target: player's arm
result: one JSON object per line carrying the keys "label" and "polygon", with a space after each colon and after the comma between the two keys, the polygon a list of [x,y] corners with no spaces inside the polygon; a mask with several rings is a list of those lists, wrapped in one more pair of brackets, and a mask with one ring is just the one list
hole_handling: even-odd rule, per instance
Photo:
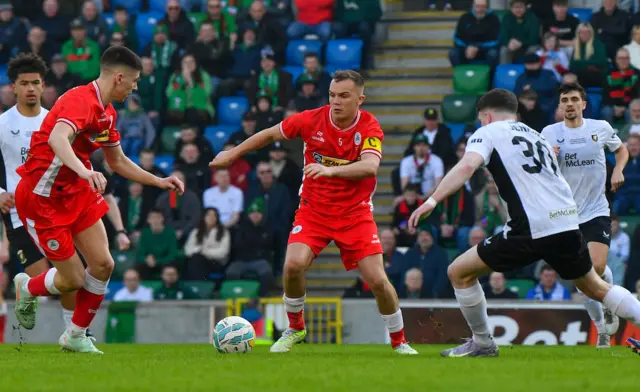
{"label": "player's arm", "polygon": [[256,133],[237,146],[227,151],[220,152],[208,165],[212,167],[225,167],[246,154],[252,151],[260,149],[277,141],[285,140],[285,138],[280,130],[281,124],[279,124]]}
{"label": "player's arm", "polygon": [[108,219],[112,224],[117,233],[117,239],[119,250],[122,251],[127,250],[130,246],[130,241],[126,232],[122,219],[120,210],[116,199],[112,193],[104,194],[105,201],[109,207],[107,214]]}
{"label": "player's arm", "polygon": [[629,158],[629,153],[627,148],[624,144],[620,144],[620,146],[615,151],[615,157],[616,163],[612,175],[611,180],[612,190],[614,192],[624,184],[624,178],[623,171],[628,162]]}
{"label": "player's arm", "polygon": [[304,167],[304,174],[313,179],[321,177],[335,177],[357,179],[372,177],[376,176],[381,159],[378,155],[370,153],[361,154],[361,160],[347,165],[339,166],[327,167],[317,163],[310,164]]}

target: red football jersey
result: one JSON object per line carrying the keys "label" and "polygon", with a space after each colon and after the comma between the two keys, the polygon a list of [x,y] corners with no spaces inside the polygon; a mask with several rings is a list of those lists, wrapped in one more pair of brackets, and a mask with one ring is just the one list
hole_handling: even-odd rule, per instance
{"label": "red football jersey", "polygon": [[[372,153],[382,158],[382,148],[383,132],[376,118],[366,111],[359,111],[354,123],[346,129],[339,129],[333,122],[330,116],[330,105],[297,114],[283,121],[280,125],[280,130],[283,136],[288,139],[299,137],[305,142],[304,155],[305,165],[316,162],[326,166],[337,166],[350,164],[360,160],[361,154]],[[373,210],[372,198],[376,187],[376,177],[362,179],[330,178],[321,177],[316,179],[304,178],[301,189],[301,208],[307,205],[319,213],[334,216],[341,216]]]}
{"label": "red football jersey", "polygon": [[90,184],[86,181],[81,179],[74,171],[63,165],[60,159],[56,157],[48,142],[51,133],[55,125],[59,122],[65,123],[73,128],[74,134],[71,139],[71,145],[76,155],[87,168],[91,168],[90,154],[103,146],[116,146],[120,144],[120,136],[115,128],[117,112],[111,104],[105,107],[100,96],[99,87],[95,81],[87,85],[77,87],[68,91],[58,99],[43,121],[39,131],[34,132],[31,140],[30,149],[26,162],[17,169],[18,174],[31,185],[34,193],[46,197],[53,197],[75,193]]}

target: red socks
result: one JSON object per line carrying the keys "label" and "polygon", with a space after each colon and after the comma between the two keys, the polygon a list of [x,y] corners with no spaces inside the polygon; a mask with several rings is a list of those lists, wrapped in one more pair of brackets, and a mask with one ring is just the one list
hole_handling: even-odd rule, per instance
{"label": "red socks", "polygon": [[403,344],[407,343],[406,339],[405,338],[404,329],[399,330],[401,331],[394,332],[390,332],[389,335],[390,335],[392,348],[395,348],[400,345]]}
{"label": "red socks", "polygon": [[5,342],[5,329],[6,319],[6,315],[0,315],[0,344]]}
{"label": "red socks", "polygon": [[35,277],[29,279],[27,283],[27,290],[34,296],[48,296],[60,294],[60,291],[55,287],[54,282],[54,278],[57,271],[55,268],[50,268],[45,272]]}
{"label": "red socks", "polygon": [[289,318],[289,327],[296,330],[304,330],[305,328],[304,313],[303,309],[302,311],[294,313],[292,312],[287,312],[288,320]]}
{"label": "red socks", "polygon": [[95,316],[104,298],[104,294],[94,294],[83,287],[76,293],[76,307],[72,319],[72,323],[81,328],[88,328]]}

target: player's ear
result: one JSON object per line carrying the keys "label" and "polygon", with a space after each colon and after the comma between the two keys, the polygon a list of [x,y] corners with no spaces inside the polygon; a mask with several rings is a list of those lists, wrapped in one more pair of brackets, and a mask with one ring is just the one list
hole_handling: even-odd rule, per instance
{"label": "player's ear", "polygon": [[359,103],[359,105],[362,105],[364,102],[366,98],[367,97],[363,94],[360,94],[358,99]]}
{"label": "player's ear", "polygon": [[585,99],[583,100],[582,109],[583,111],[586,110],[587,104],[587,100]]}

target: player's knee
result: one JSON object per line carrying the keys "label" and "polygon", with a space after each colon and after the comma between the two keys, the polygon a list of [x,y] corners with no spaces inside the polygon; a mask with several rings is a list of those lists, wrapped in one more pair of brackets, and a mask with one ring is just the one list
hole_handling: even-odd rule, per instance
{"label": "player's knee", "polygon": [[461,286],[465,287],[474,280],[478,278],[474,275],[464,274],[463,271],[459,268],[455,262],[448,266],[447,273],[448,277],[451,283],[455,286]]}
{"label": "player's knee", "polygon": [[113,259],[110,257],[106,257],[106,258],[97,263],[91,264],[91,275],[98,279],[103,280],[108,280],[110,277],[115,265]]}
{"label": "player's knee", "polygon": [[63,287],[58,287],[63,291],[69,292],[72,291],[76,291],[84,286],[85,277],[85,273],[84,269],[80,269],[77,271],[73,271],[72,273],[62,277]]}
{"label": "player's knee", "polygon": [[290,275],[298,275],[304,273],[308,268],[308,262],[301,257],[291,256],[293,257],[287,257],[284,267],[285,272]]}
{"label": "player's knee", "polygon": [[367,283],[372,291],[375,293],[381,293],[385,292],[388,283],[390,286],[387,276],[383,274],[384,275],[379,275],[369,278],[369,280]]}

